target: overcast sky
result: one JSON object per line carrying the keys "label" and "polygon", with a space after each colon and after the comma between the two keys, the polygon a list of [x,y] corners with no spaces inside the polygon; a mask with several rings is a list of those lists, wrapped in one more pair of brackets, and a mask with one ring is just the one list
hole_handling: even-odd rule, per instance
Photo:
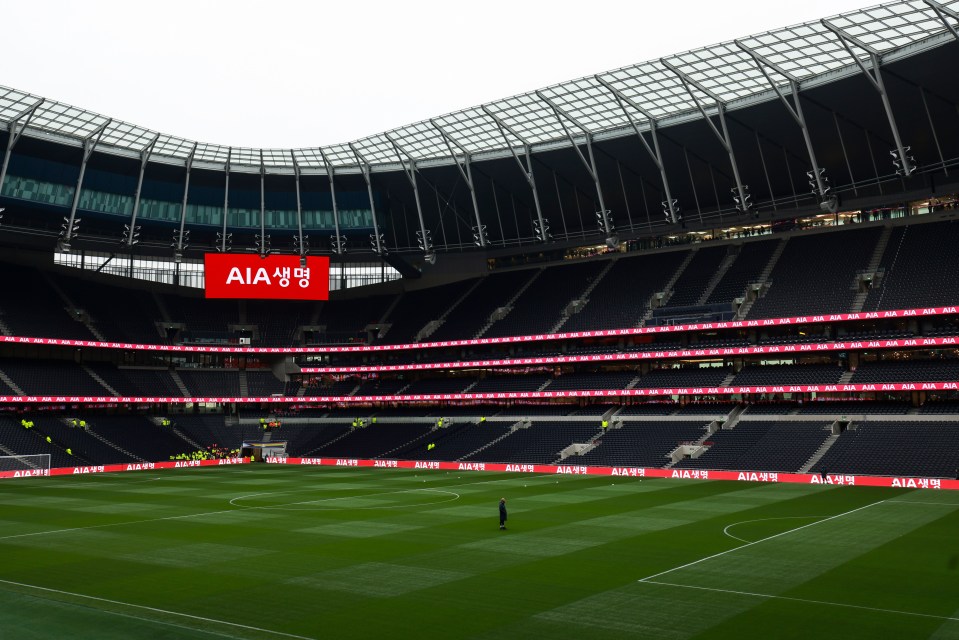
{"label": "overcast sky", "polygon": [[452,111],[562,81],[682,51],[874,4],[860,0],[680,0],[554,0],[412,1],[170,0],[161,3],[131,0],[36,0],[4,4],[0,18],[4,23],[0,54],[0,83],[156,130],[204,142],[253,147],[302,147],[344,142]]}

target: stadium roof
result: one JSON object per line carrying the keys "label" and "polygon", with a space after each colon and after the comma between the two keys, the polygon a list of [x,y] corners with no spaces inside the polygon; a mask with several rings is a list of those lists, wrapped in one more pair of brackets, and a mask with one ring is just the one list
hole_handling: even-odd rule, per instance
{"label": "stadium roof", "polygon": [[642,129],[648,129],[650,118],[661,124],[701,118],[700,106],[711,114],[721,102],[728,110],[777,97],[765,74],[782,89],[794,81],[803,89],[860,73],[860,63],[868,68],[872,55],[882,62],[909,56],[959,38],[959,0],[901,0],[779,29],[586,77],[454,112],[347,143],[300,149],[255,149],[200,143],[161,133],[11,88],[0,87],[0,122],[29,121],[26,134],[77,143],[98,138],[97,151],[132,156],[149,149],[151,162],[182,163],[192,155],[196,163],[219,167],[265,167],[280,171],[325,170],[327,160],[335,169],[357,170],[362,163],[388,171],[411,159],[426,165],[453,164],[453,154],[484,158],[508,157],[517,147],[538,150],[569,147],[572,140],[614,138],[632,134],[631,119]]}

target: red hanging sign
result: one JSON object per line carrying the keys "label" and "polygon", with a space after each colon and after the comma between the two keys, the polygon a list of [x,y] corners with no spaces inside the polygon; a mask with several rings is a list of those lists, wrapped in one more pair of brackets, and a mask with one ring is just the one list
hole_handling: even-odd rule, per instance
{"label": "red hanging sign", "polygon": [[306,265],[302,267],[299,256],[273,255],[262,258],[256,254],[229,254],[209,253],[204,255],[205,277],[205,298],[258,299],[324,300],[329,299],[329,257],[307,257]]}

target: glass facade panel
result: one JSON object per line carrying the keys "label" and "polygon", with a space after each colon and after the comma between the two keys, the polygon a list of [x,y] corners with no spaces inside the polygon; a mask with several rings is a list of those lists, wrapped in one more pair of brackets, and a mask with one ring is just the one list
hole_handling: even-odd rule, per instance
{"label": "glass facade panel", "polygon": [[6,197],[28,200],[45,204],[69,207],[71,205],[75,187],[44,182],[38,180],[13,176],[8,174],[5,179],[1,193]]}
{"label": "glass facade panel", "polygon": [[[28,178],[23,178],[7,174],[1,192],[2,196],[70,208],[75,188],[69,186]],[[128,217],[132,214],[135,197],[82,188],[78,209]],[[170,222],[179,222],[182,203],[142,198],[138,217],[147,220]],[[222,225],[222,206],[191,204],[187,205],[186,222],[192,224],[217,226]],[[372,212],[368,209],[339,209],[340,229],[367,229],[372,227]],[[229,211],[228,226],[240,228],[260,228],[260,209],[230,207]],[[334,227],[333,210],[303,211],[303,227],[309,230],[332,231]],[[268,229],[297,229],[296,210],[273,210],[265,210],[265,223]]]}
{"label": "glass facade panel", "polygon": [[170,222],[175,222],[179,221],[181,210],[181,204],[177,203],[154,200],[141,199],[139,216],[148,220],[154,220]]}
{"label": "glass facade panel", "polygon": [[128,216],[132,214],[134,203],[134,197],[96,191],[91,191],[82,188],[78,207],[83,210],[93,211]]}

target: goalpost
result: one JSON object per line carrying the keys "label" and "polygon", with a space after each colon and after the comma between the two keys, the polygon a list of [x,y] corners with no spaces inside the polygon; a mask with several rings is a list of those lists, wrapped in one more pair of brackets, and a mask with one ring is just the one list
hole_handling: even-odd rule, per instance
{"label": "goalpost", "polygon": [[0,472],[24,472],[24,475],[49,475],[51,466],[51,454],[47,453],[45,454],[13,455],[0,456]]}

